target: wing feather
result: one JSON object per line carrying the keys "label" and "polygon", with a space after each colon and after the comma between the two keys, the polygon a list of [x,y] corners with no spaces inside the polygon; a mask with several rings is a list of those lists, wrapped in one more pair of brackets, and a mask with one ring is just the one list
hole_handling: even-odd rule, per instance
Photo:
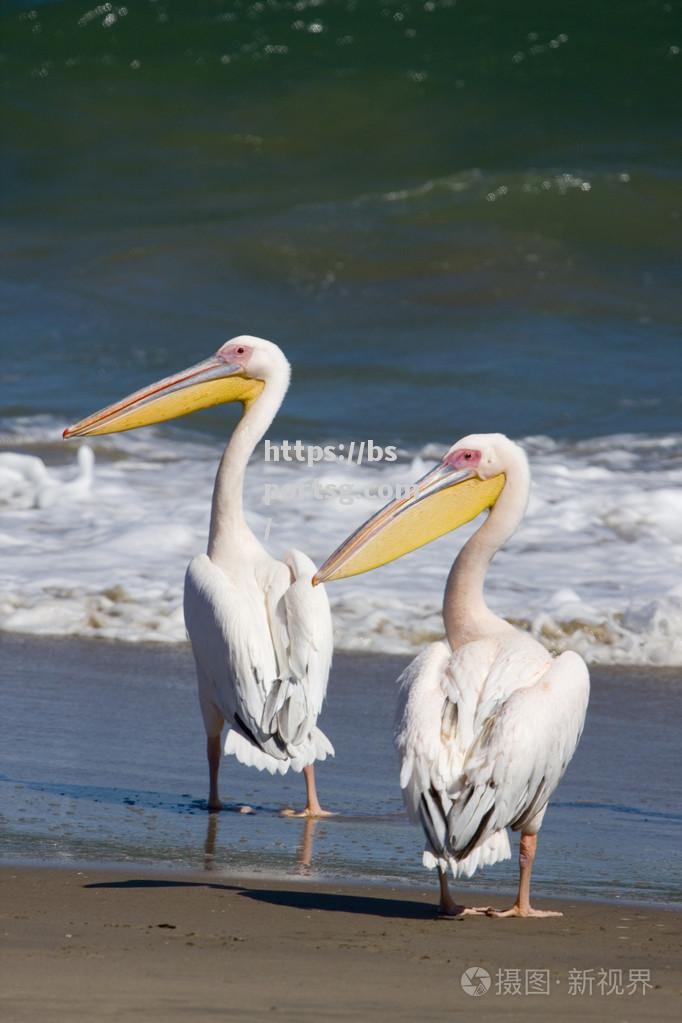
{"label": "wing feather", "polygon": [[[185,620],[199,670],[199,677],[210,689],[209,697],[240,738],[226,739],[226,751],[235,753],[240,760],[283,773],[291,766],[296,770],[333,752],[333,746],[316,725],[326,689],[332,649],[331,619],[326,595],[316,593],[310,583],[316,567],[305,556],[293,551],[285,564],[266,557],[256,572],[242,572],[232,579],[204,554],[194,559],[188,569],[185,587]],[[259,752],[249,752],[248,744]]]}
{"label": "wing feather", "polygon": [[577,746],[584,723],[589,695],[589,676],[582,658],[570,651],[559,656],[533,684],[517,688],[494,708],[483,724],[466,757],[460,778],[450,791],[452,802],[448,820],[449,846],[456,859],[466,858],[477,845],[495,832],[508,827],[530,831],[537,830],[548,801],[558,784]]}
{"label": "wing feather", "polygon": [[309,697],[311,713],[317,716],[320,712],[325,698],[333,651],[333,628],[328,598],[324,586],[312,587],[312,579],[316,571],[314,563],[302,552],[292,549],[285,557],[284,561],[291,571],[292,581],[283,598],[289,644],[288,653],[289,669],[293,676],[304,681]]}
{"label": "wing feather", "polygon": [[470,876],[478,867],[510,856],[507,828],[538,828],[547,803],[576,747],[584,720],[589,689],[586,667],[577,655],[565,654],[553,662],[548,652],[529,636],[505,632],[497,636],[474,641],[453,652],[445,642],[433,643],[406,668],[399,680],[400,693],[395,742],[401,759],[401,784],[410,816],[421,823],[427,838],[425,861],[428,866],[449,864],[455,875]]}

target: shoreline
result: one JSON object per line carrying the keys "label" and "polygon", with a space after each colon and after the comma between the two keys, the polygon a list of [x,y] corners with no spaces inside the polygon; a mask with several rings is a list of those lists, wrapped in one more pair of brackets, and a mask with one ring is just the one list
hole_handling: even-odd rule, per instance
{"label": "shoreline", "polygon": [[[312,875],[269,869],[238,869],[234,871],[228,867],[212,866],[199,867],[183,863],[153,865],[147,862],[86,859],[65,861],[0,858],[0,881],[6,874],[27,872],[83,875],[97,873],[112,875],[134,874],[152,880],[162,875],[180,884],[188,880],[210,885],[212,879],[217,878],[245,886],[292,885],[304,891],[329,887],[340,893],[352,893],[360,888],[368,893],[397,892],[405,896],[432,901],[435,908],[438,892],[436,872],[423,869],[424,881],[420,885],[412,878],[363,876],[359,881],[318,870]],[[601,898],[577,891],[570,899],[563,895],[533,895],[532,902],[547,908],[555,908],[564,912],[566,906],[584,906],[611,910],[626,909],[636,912],[649,911],[679,915],[682,935],[682,902],[642,901],[626,897]],[[487,874],[488,885],[474,879],[450,880],[451,886],[465,903],[488,901],[492,904],[513,901],[514,890],[507,885],[496,886],[494,875]],[[516,864],[516,848],[514,848],[511,863]]]}
{"label": "shoreline", "polygon": [[[423,835],[406,817],[399,787],[392,733],[396,678],[407,658],[360,654],[337,654],[320,724],[335,744],[337,756],[319,765],[318,782],[323,804],[338,816],[309,823],[280,816],[282,808],[301,805],[302,778],[293,773],[273,778],[225,759],[221,768],[222,800],[234,809],[248,803],[255,813],[206,814],[205,738],[197,705],[190,648],[87,640],[0,636],[1,661],[0,710],[6,733],[0,760],[0,790],[4,819],[0,862],[37,867],[162,870],[181,877],[209,866],[229,875],[286,883],[306,877],[309,883],[392,885],[404,890],[431,891],[436,879],[421,864]],[[605,905],[662,908],[679,906],[679,829],[682,817],[678,793],[679,737],[675,726],[679,675],[608,668],[595,669],[592,699],[584,737],[548,811],[533,879],[533,896],[548,900],[574,898]],[[462,901],[479,891],[492,891],[505,900],[517,890],[516,849],[511,859],[482,872],[462,887]]]}
{"label": "shoreline", "polygon": [[[435,894],[386,888],[381,895],[374,886],[245,879],[216,872],[210,876],[156,871],[19,867],[0,867],[1,909],[5,952],[2,1002],[9,1019],[21,1023],[43,1018],[59,1023],[82,1018],[111,1020],[134,1015],[151,1023],[183,1016],[199,1021],[214,1019],[219,1012],[231,1019],[261,1019],[272,1014],[279,1020],[443,1020],[458,1012],[475,1013],[477,1019],[515,1018],[564,1020],[589,1017],[603,1020],[676,1019],[682,972],[679,953],[680,917],[673,911],[563,901],[564,918],[500,921],[484,917],[442,922],[435,917]],[[461,985],[462,973],[473,966],[487,971],[491,988],[474,1000]],[[592,977],[592,993],[576,990],[577,976]],[[558,907],[560,900],[538,899],[538,905]],[[634,977],[649,977],[628,993]]]}
{"label": "shoreline", "polygon": [[[116,648],[131,652],[136,650],[152,654],[165,651],[176,656],[191,655],[191,646],[188,638],[175,640],[165,637],[128,640],[120,637],[74,633],[52,633],[23,631],[0,628],[0,647],[5,643],[17,646],[35,644],[46,648],[52,645],[82,647],[85,652]],[[641,677],[650,674],[658,681],[682,683],[682,665],[674,664],[638,663],[611,661],[591,661],[582,654],[591,675],[617,673],[626,677],[633,676]],[[334,659],[374,659],[396,664],[398,674],[431,640],[425,640],[417,649],[406,652],[386,652],[379,649],[334,647]],[[518,623],[509,618],[510,623],[518,627]]]}

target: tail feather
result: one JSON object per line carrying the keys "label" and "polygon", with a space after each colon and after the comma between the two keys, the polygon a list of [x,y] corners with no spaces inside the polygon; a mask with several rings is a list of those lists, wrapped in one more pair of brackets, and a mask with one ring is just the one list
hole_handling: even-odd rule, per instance
{"label": "tail feather", "polygon": [[505,828],[495,832],[477,846],[466,856],[458,860],[451,859],[450,863],[454,877],[470,877],[480,868],[511,858],[511,850],[508,833]]}
{"label": "tail feather", "polygon": [[225,755],[234,755],[238,761],[246,766],[251,766],[261,770],[266,770],[271,774],[286,774],[290,766],[290,761],[286,759],[278,759],[263,750],[239,731],[233,727],[228,732],[225,739],[224,749]]}
{"label": "tail feather", "polygon": [[472,785],[464,797],[453,803],[449,819],[450,847],[458,858],[466,858],[483,836],[486,826],[495,809],[495,790],[486,785]]}
{"label": "tail feather", "polygon": [[289,769],[298,772],[316,761],[323,761],[329,756],[335,756],[334,747],[324,733],[319,728],[314,727],[307,741],[299,746],[291,749],[289,758],[274,757],[242,732],[239,727],[234,725],[228,732],[225,740],[224,751],[226,755],[234,755],[240,763],[267,771],[271,774],[286,774]]}
{"label": "tail feather", "polygon": [[494,833],[476,848],[465,858],[458,860],[450,855],[436,855],[428,846],[423,852],[423,865],[429,869],[439,866],[444,870],[449,866],[454,878],[469,878],[479,869],[510,858],[511,852],[508,834],[506,828]]}

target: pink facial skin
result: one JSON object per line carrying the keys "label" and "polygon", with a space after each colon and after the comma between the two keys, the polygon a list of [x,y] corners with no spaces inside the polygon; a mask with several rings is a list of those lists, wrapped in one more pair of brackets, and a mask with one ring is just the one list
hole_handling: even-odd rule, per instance
{"label": "pink facial skin", "polygon": [[458,470],[467,469],[474,469],[478,467],[481,457],[481,452],[474,449],[458,449],[444,457],[444,463]]}
{"label": "pink facial skin", "polygon": [[253,352],[253,348],[247,344],[231,341],[222,346],[217,353],[217,357],[229,364],[237,363],[245,368]]}

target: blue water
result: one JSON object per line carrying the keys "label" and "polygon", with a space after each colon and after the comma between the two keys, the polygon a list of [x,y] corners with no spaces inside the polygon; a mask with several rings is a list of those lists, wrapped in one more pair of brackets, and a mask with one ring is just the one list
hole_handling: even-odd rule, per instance
{"label": "blue water", "polygon": [[[358,4],[350,0],[87,5],[71,1],[35,4],[5,2],[0,13],[4,156],[2,167],[4,257],[0,280],[3,309],[0,418],[49,414],[66,423],[214,349],[240,331],[270,337],[282,345],[294,364],[294,383],[272,434],[307,439],[371,436],[381,443],[447,442],[473,429],[574,439],[621,432],[664,434],[679,426],[682,383],[680,264],[679,0],[590,3],[504,5],[487,0]],[[224,433],[224,411],[192,417],[191,428]]]}

